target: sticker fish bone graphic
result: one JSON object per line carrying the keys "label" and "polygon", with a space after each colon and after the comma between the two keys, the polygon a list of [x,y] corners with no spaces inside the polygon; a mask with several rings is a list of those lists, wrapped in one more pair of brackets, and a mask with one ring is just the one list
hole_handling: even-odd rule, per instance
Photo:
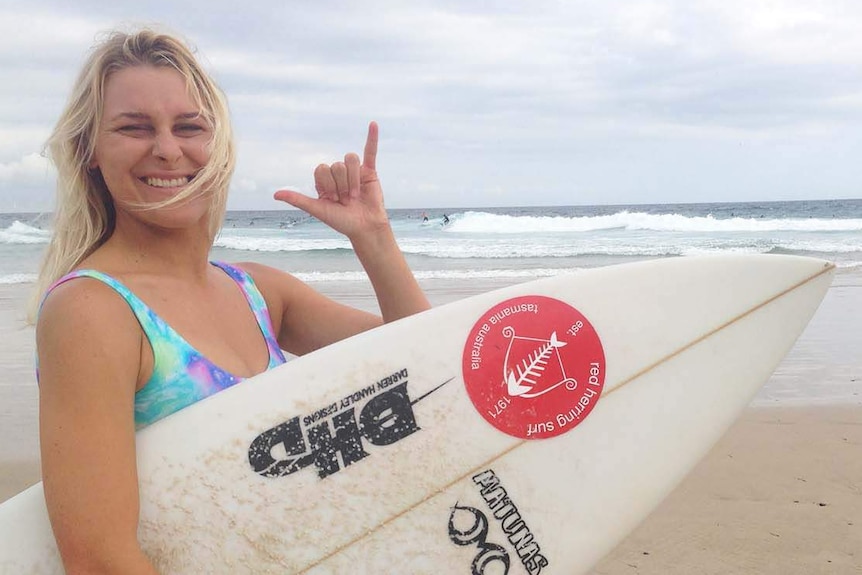
{"label": "sticker fish bone graphic", "polygon": [[[552,332],[549,340],[534,340],[542,342],[540,346],[527,355],[514,369],[509,369],[509,352],[504,363],[504,377],[507,388],[508,394],[513,397],[533,398],[548,392],[564,383],[575,382],[565,377],[552,385],[536,390],[537,383],[544,373],[550,358],[555,355],[560,359],[556,349],[566,346],[566,342],[558,340],[556,332]],[[514,341],[514,332],[511,337]]]}

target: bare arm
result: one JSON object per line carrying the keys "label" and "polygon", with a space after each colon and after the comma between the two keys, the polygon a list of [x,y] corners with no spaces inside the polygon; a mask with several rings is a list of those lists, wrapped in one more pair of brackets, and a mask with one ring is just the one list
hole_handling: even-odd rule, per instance
{"label": "bare arm", "polygon": [[430,308],[430,304],[415,278],[397,244],[391,229],[388,225],[372,234],[366,234],[352,240],[354,250],[373,286],[384,322],[393,321]]}
{"label": "bare arm", "polygon": [[382,325],[382,320],[379,316],[339,303],[323,295],[290,274],[258,263],[246,262],[238,265],[251,274],[264,297],[272,321],[275,334],[281,348],[295,355],[302,355],[369,329]]}
{"label": "bare arm", "polygon": [[374,288],[384,321],[389,322],[428,309],[430,304],[419,286],[395,240],[383,202],[383,195],[376,168],[378,137],[378,126],[372,122],[369,126],[362,162],[356,154],[347,154],[343,161],[330,165],[320,164],[315,171],[315,183],[319,198],[314,199],[292,191],[283,190],[276,193],[276,198],[302,209],[348,237]]}
{"label": "bare arm", "polygon": [[135,450],[133,404],[140,364],[142,336],[137,322],[125,303],[107,287],[88,279],[79,279],[57,287],[47,299],[41,311],[37,326],[37,344],[40,361],[40,432],[43,482],[50,519],[66,571],[70,574],[155,574],[156,570],[142,552],[136,538],[139,508]]}

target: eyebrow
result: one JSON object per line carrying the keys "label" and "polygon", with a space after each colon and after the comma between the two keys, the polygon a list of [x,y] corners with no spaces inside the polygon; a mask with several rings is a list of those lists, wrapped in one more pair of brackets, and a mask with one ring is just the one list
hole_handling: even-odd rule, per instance
{"label": "eyebrow", "polygon": [[[113,117],[110,121],[113,122],[126,119],[129,120],[148,120],[151,118],[148,114],[140,112],[123,112]],[[184,120],[201,118],[202,114],[198,112],[187,112],[176,116],[174,120]]]}

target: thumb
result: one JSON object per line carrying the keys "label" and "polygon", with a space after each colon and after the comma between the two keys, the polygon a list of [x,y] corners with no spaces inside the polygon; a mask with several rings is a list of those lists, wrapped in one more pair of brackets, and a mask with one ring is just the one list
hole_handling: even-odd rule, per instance
{"label": "thumb", "polygon": [[302,210],[312,215],[315,215],[315,200],[297,191],[283,189],[275,192],[273,199],[284,202],[292,206]]}
{"label": "thumb", "polygon": [[312,200],[304,194],[290,190],[278,190],[272,197],[278,201],[283,202],[301,210],[308,211],[304,208],[310,204]]}

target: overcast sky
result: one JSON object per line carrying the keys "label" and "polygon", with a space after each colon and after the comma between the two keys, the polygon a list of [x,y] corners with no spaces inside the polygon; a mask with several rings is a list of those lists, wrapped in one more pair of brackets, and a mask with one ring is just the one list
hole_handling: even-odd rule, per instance
{"label": "overcast sky", "polygon": [[812,199],[862,197],[862,2],[855,0],[652,0],[395,1],[257,0],[252,1],[2,0],[0,7],[0,211],[49,211],[53,202],[53,173],[40,152],[86,53],[101,31],[132,24],[157,23],[186,37],[228,95],[240,152],[229,209],[277,208],[272,191],[290,185],[311,193],[313,167],[362,149],[368,120],[378,120],[382,132],[378,164],[389,208],[463,207]]}

